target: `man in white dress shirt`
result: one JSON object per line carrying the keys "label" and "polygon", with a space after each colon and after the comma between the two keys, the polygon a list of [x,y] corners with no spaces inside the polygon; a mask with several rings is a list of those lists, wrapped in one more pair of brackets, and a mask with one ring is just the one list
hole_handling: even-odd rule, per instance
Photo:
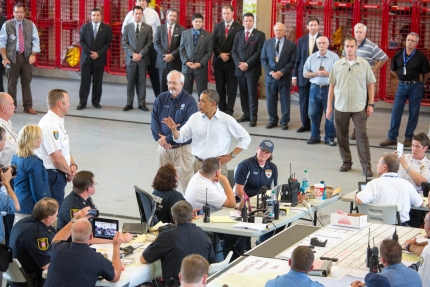
{"label": "man in white dress shirt", "polygon": [[[188,120],[186,124],[181,127],[180,131],[177,130],[178,125],[170,117],[162,120],[171,130],[176,143],[181,143],[192,139],[191,148],[192,146],[192,153],[195,158],[193,164],[194,172],[200,171],[204,160],[211,157],[217,157],[222,166],[222,174],[227,177],[227,163],[237,156],[243,149],[247,149],[251,141],[249,133],[232,117],[223,112],[218,109],[219,95],[214,89],[207,89],[201,93],[198,105],[199,111],[191,116]],[[230,142],[234,136],[239,142],[235,149],[229,153]]]}
{"label": "man in white dress shirt", "polygon": [[0,121],[1,127],[6,130],[6,140],[4,149],[0,153],[0,163],[4,166],[10,166],[12,157],[14,155],[17,147],[17,136],[13,130],[12,125],[11,118],[14,114],[15,107],[13,99],[10,94],[1,91],[0,96]]}
{"label": "man in white dress shirt", "polygon": [[72,180],[76,173],[78,168],[71,154],[69,141],[69,137],[64,125],[64,117],[68,112],[70,105],[68,93],[64,90],[60,89],[55,89],[48,92],[47,102],[49,110],[45,116],[40,120],[38,124],[42,131],[42,144],[35,152],[37,156],[43,160],[44,166],[48,173],[48,182],[52,198],[56,199],[60,207],[64,199],[65,189],[66,184]]}
{"label": "man in white dress shirt", "polygon": [[393,204],[397,204],[397,209],[400,215],[401,224],[406,226],[410,218],[409,213],[411,205],[417,207],[423,205],[423,200],[412,184],[404,179],[400,178],[397,173],[400,165],[397,155],[392,153],[384,153],[377,164],[377,172],[380,176],[380,178],[374,179],[367,184],[363,191],[356,194],[356,204],[376,204],[380,205]]}

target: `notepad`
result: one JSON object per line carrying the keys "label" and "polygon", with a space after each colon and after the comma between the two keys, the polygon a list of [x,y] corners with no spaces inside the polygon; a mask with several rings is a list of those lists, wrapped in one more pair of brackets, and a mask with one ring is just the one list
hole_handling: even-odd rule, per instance
{"label": "notepad", "polygon": [[237,222],[233,220],[228,216],[211,216],[210,219],[211,222],[216,223],[234,223]]}

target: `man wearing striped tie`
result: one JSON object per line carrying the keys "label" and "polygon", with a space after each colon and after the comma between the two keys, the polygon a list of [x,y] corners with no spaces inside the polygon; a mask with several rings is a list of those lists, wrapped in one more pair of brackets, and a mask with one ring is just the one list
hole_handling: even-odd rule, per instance
{"label": "man wearing striped tie", "polygon": [[40,42],[37,29],[34,23],[24,18],[25,14],[24,5],[20,4],[16,4],[13,10],[14,18],[6,22],[2,27],[0,33],[0,52],[3,58],[2,64],[8,69],[10,67],[8,75],[8,93],[12,96],[16,108],[17,102],[16,95],[18,78],[21,77],[21,81],[23,104],[25,113],[34,114],[38,114],[32,107],[32,96],[30,86],[32,75],[32,66],[36,60],[36,54],[40,52]]}

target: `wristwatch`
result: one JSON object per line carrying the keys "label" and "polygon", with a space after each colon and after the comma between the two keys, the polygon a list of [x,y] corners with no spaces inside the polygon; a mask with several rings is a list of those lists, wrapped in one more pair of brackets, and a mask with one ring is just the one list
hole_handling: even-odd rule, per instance
{"label": "wristwatch", "polygon": [[370,106],[374,108],[375,106],[375,104],[368,104],[368,106]]}
{"label": "wristwatch", "polygon": [[77,219],[74,217],[72,217],[71,220],[72,223],[76,222]]}
{"label": "wristwatch", "polygon": [[237,155],[232,152],[230,154],[232,158],[235,158]]}

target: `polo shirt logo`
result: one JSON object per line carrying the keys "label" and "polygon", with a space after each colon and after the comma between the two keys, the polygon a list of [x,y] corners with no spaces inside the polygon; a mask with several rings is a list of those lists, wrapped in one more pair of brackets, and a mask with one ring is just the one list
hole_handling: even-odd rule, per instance
{"label": "polo shirt logo", "polygon": [[80,210],[78,209],[70,209],[70,218],[73,218],[75,214],[76,213]]}
{"label": "polo shirt logo", "polygon": [[43,251],[48,249],[49,247],[48,238],[38,238],[37,241],[38,248]]}
{"label": "polo shirt logo", "polygon": [[59,135],[58,131],[54,130],[56,131],[53,131],[53,135],[56,141],[57,140],[59,139]]}
{"label": "polo shirt logo", "polygon": [[272,175],[272,170],[270,169],[266,169],[265,172],[267,178],[270,178]]}

